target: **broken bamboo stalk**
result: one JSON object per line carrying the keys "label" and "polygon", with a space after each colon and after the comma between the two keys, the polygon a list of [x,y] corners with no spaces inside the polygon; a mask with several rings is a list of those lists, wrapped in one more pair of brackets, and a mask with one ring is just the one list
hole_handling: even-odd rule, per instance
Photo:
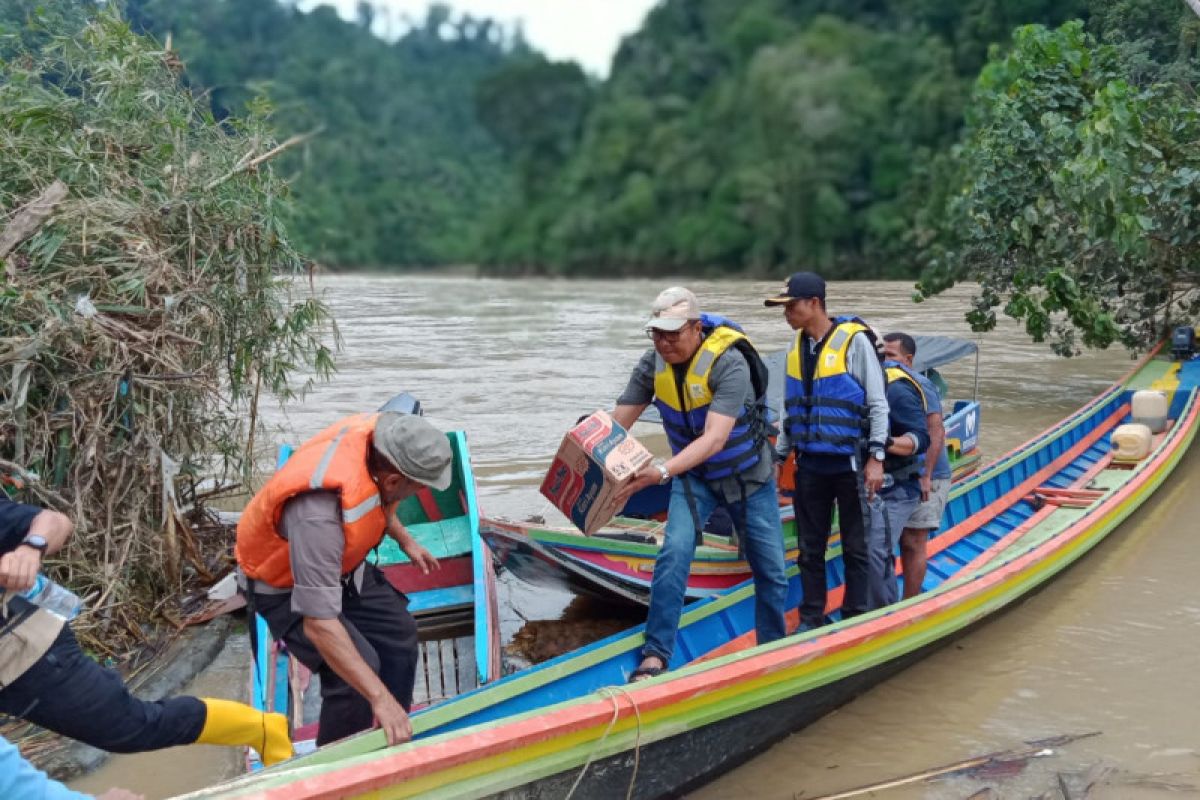
{"label": "broken bamboo stalk", "polygon": [[252,170],[277,155],[294,146],[302,143],[322,132],[323,126],[307,133],[294,135],[267,152],[251,159],[239,162],[232,170],[204,185],[204,191],[210,191],[230,179],[241,173]]}
{"label": "broken bamboo stalk", "polygon": [[[68,194],[68,187],[64,182],[56,179],[36,198],[20,208],[15,212],[11,221],[0,233],[0,259],[5,258],[23,242],[35,233],[52,213],[54,209]],[[16,264],[11,261],[6,261],[6,274],[10,283],[16,279]]]}

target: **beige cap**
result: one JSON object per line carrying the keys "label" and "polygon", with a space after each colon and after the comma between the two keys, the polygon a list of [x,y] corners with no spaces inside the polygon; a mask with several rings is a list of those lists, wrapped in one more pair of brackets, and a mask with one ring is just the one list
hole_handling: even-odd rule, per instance
{"label": "beige cap", "polygon": [[452,481],[453,454],[448,438],[440,431],[422,417],[404,414],[386,412],[380,414],[376,422],[373,438],[374,447],[398,470],[409,478],[441,492],[449,487]]}
{"label": "beige cap", "polygon": [[651,304],[651,317],[645,326],[647,330],[654,329],[669,331],[679,330],[689,321],[698,320],[700,316],[699,304],[694,294],[688,289],[681,287],[672,287],[662,291]]}

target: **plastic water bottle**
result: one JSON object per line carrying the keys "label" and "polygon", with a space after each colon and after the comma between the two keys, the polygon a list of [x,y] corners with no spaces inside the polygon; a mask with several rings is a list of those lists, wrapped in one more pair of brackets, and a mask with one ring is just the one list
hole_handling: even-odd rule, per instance
{"label": "plastic water bottle", "polygon": [[78,616],[82,608],[82,602],[80,598],[69,590],[39,573],[33,586],[21,595],[28,601],[65,620],[71,620]]}

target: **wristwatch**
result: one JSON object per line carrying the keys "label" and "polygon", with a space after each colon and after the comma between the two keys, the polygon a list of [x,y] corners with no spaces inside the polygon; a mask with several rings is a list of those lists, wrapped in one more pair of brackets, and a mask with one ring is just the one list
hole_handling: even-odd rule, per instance
{"label": "wristwatch", "polygon": [[666,485],[671,479],[671,474],[669,470],[663,462],[659,462],[654,465],[660,473],[659,485]]}
{"label": "wristwatch", "polygon": [[31,547],[37,550],[44,556],[48,548],[48,543],[46,539],[40,535],[36,534],[28,534],[19,546],[26,546]]}

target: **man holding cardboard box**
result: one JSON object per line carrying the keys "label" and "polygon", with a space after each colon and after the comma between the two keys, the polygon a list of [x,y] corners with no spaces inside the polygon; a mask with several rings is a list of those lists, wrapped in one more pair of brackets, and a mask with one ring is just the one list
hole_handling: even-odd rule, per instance
{"label": "man holding cardboard box", "polygon": [[785,636],[784,607],[787,591],[781,524],[765,413],[766,367],[738,325],[718,315],[701,314],[695,295],[683,287],[671,287],[655,298],[646,330],[654,345],[640,360],[611,417],[628,430],[652,401],[658,407],[673,455],[670,459],[643,467],[618,495],[622,503],[635,492],[652,484],[673,482],[664,542],[655,563],[643,659],[630,678],[634,681],[659,674],[669,668],[691,563],[703,521],[718,507],[727,509],[739,532],[754,578],[756,590],[756,628],[759,644]]}

